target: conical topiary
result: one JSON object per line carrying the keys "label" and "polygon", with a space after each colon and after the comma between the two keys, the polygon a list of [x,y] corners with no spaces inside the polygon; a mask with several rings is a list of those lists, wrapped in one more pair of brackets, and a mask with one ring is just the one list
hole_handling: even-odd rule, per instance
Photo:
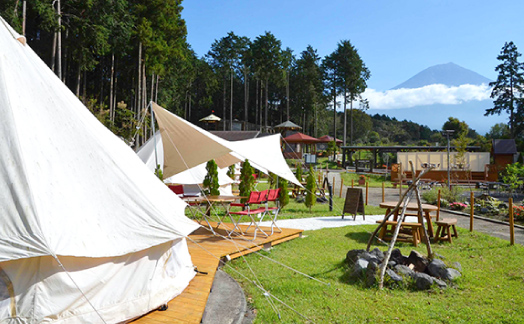
{"label": "conical topiary", "polygon": [[316,194],[315,196],[316,187],[315,174],[313,169],[311,165],[306,179],[306,191],[305,206],[309,208],[310,212],[312,207],[316,202]]}
{"label": "conical topiary", "polygon": [[204,179],[203,183],[204,191],[203,189],[204,194],[209,195],[219,195],[220,193],[219,189],[218,174],[218,168],[216,162],[213,160],[211,160],[207,162],[206,167],[207,173]]}
{"label": "conical topiary", "polygon": [[[243,164],[242,166],[240,178],[239,191],[240,196],[243,196],[248,197],[253,189],[254,189],[254,184],[255,180],[253,176],[254,171],[250,164],[248,160],[246,159]],[[248,198],[244,198],[240,201],[242,202],[246,202]]]}

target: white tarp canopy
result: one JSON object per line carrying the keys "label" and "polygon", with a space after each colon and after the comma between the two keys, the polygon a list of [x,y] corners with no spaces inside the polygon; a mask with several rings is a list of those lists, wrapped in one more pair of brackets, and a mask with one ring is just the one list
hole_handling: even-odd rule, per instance
{"label": "white tarp canopy", "polygon": [[[101,322],[99,315],[108,323],[124,321],[155,308],[171,299],[182,291],[194,275],[185,237],[197,228],[197,224],[184,216],[185,204],[152,174],[131,149],[102,125],[31,49],[17,40],[20,36],[0,17],[0,137],[2,141],[0,148],[0,287],[0,322],[13,323],[59,322],[64,323]],[[90,300],[89,304],[80,291]]]}
{"label": "white tarp canopy", "polygon": [[[157,164],[163,171],[164,167],[164,160],[163,141],[160,132],[156,132],[154,137],[152,137],[138,150],[137,154],[146,165],[151,172],[155,172]],[[206,162],[176,174],[164,180],[165,183],[184,184],[202,184],[207,173],[206,166]],[[234,182],[227,174],[227,168],[218,168],[218,176],[219,186],[231,184]],[[156,143],[156,151],[154,148]]]}
{"label": "white tarp canopy", "polygon": [[153,108],[163,141],[164,157],[164,176],[168,177],[208,161],[214,158],[220,168],[224,168],[230,165],[247,159],[258,169],[264,172],[271,172],[297,185],[301,185],[289,168],[281,152],[280,140],[281,136],[278,134],[260,138],[231,142],[223,139],[204,130],[173,114],[155,103],[151,103]]}

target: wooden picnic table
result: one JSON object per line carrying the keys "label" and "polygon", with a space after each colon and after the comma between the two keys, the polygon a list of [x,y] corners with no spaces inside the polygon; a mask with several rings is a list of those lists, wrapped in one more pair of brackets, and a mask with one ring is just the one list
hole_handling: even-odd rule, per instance
{"label": "wooden picnic table", "polygon": [[[439,209],[437,206],[426,204],[421,204],[423,215],[418,214],[418,203],[409,203],[406,208],[406,211],[414,211],[417,213],[406,213],[407,216],[417,216],[419,222],[415,223],[409,222],[405,222],[400,226],[405,225],[413,228],[413,231],[418,230],[414,227],[422,227],[425,219],[427,226],[427,231],[429,238],[434,237],[434,233],[433,228],[431,217],[431,212],[435,212]],[[390,201],[388,202],[384,202],[379,205],[381,208],[385,208],[386,210],[385,216],[387,216],[396,206],[398,202],[394,201]],[[392,221],[388,221],[385,225],[386,227],[390,225],[394,228],[398,223],[398,216],[403,206],[400,206],[399,210],[395,213]],[[385,229],[379,233],[379,238],[384,239],[387,232],[387,228],[383,228]]]}

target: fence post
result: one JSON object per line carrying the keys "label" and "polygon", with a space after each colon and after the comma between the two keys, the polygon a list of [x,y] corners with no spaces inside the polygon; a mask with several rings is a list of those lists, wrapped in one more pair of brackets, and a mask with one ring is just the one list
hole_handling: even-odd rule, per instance
{"label": "fence post", "polygon": [[510,233],[510,245],[514,245],[515,243],[514,224],[513,202],[513,198],[511,196],[509,199],[509,215]]}
{"label": "fence post", "polygon": [[368,199],[369,187],[369,183],[370,182],[366,181],[366,192],[365,205],[368,205]]}
{"label": "fence post", "polygon": [[402,165],[400,162],[398,165],[398,171],[399,187],[399,196],[402,196]]}
{"label": "fence post", "polygon": [[339,198],[343,197],[342,196],[343,188],[343,178],[341,178],[341,183],[340,187]]}
{"label": "fence post", "polygon": [[333,192],[331,184],[327,180],[327,184],[329,195],[329,211],[332,211],[333,209]]}
{"label": "fence post", "polygon": [[382,182],[382,202],[385,202],[385,182]]}
{"label": "fence post", "polygon": [[440,220],[440,216],[441,200],[441,189],[438,190],[437,203],[437,209],[438,207],[437,211],[436,220],[438,221]]}
{"label": "fence post", "polygon": [[472,190],[470,193],[470,232],[474,231],[473,230],[474,214],[474,194]]}
{"label": "fence post", "polygon": [[351,182],[351,188],[354,188],[354,179],[352,179]]}

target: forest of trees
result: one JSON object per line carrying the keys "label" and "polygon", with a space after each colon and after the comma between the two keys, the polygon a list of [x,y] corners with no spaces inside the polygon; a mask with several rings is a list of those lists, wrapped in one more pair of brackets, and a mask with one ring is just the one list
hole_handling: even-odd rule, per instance
{"label": "forest of trees", "polygon": [[[176,114],[194,123],[213,112],[224,120],[223,129],[230,129],[232,120],[242,121],[247,129],[267,129],[286,120],[291,120],[303,127],[303,132],[316,137],[328,134],[346,140],[348,144],[426,144],[442,141],[441,135],[425,126],[384,116],[365,114],[368,103],[360,97],[371,74],[354,46],[347,40],[341,40],[331,54],[322,59],[311,45],[299,53],[294,53],[270,32],[251,39],[231,32],[214,42],[205,56],[198,57],[186,40],[187,31],[182,15],[182,0],[54,0],[1,0],[0,15],[20,33],[25,33],[30,46],[105,125],[122,138],[131,141],[140,121],[147,117],[147,104],[152,100]],[[150,135],[146,123],[142,123],[141,135],[138,140],[142,142]],[[349,116],[334,110],[334,106],[348,108]],[[470,133],[468,137],[475,139],[478,134]],[[26,18],[23,25],[24,6]]]}

